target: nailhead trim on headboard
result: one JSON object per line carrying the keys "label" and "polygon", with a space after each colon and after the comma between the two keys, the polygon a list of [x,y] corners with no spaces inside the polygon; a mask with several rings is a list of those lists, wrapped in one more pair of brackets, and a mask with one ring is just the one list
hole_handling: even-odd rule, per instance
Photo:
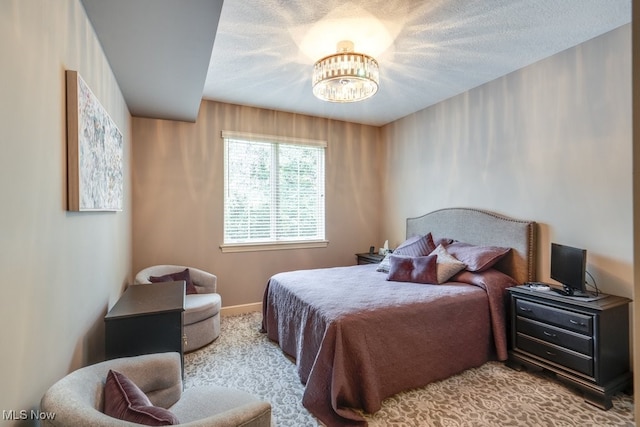
{"label": "nailhead trim on headboard", "polygon": [[472,208],[444,208],[429,213],[419,217],[407,219],[407,237],[418,234],[425,234],[430,232],[437,238],[449,238],[477,245],[511,247],[515,253],[495,266],[515,278],[519,282],[534,281],[536,276],[536,257],[537,247],[536,222],[511,218],[491,212]]}

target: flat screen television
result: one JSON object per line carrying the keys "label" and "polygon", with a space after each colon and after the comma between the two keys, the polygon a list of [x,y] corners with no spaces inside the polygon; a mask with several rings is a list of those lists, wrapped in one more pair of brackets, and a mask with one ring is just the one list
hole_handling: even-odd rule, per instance
{"label": "flat screen television", "polygon": [[593,296],[586,291],[585,279],[587,251],[585,250],[555,243],[551,243],[551,256],[550,277],[563,285],[564,294],[578,297],[582,296],[587,297]]}

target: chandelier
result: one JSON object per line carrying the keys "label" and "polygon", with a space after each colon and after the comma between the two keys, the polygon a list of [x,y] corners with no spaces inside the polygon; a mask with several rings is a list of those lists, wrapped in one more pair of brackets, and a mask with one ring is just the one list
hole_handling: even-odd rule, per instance
{"label": "chandelier", "polygon": [[361,101],[372,96],[377,92],[379,83],[379,69],[377,61],[373,57],[363,54],[354,52],[354,44],[350,41],[342,41],[337,44],[337,53],[323,58],[317,61],[314,66],[312,81],[314,95],[322,100],[341,103]]}

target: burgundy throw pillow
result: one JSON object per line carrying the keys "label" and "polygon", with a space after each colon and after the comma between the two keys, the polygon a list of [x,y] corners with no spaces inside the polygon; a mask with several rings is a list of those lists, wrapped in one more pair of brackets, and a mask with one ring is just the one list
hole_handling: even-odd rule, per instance
{"label": "burgundy throw pillow", "polygon": [[402,255],[416,257],[429,255],[436,247],[433,240],[431,233],[428,233],[423,236],[414,236],[409,238],[396,248],[393,253],[397,255]]}
{"label": "burgundy throw pillow", "polygon": [[416,257],[410,257],[404,256],[390,255],[390,268],[387,280],[391,281],[408,282],[427,284],[438,284],[437,275],[437,256],[433,255]]}
{"label": "burgundy throw pillow", "polygon": [[145,425],[154,426],[162,426],[179,424],[179,421],[174,414],[168,410],[161,407],[153,406],[147,396],[129,379],[124,375],[116,371],[110,370],[107,376],[104,389],[104,412],[105,414],[118,419]]}
{"label": "burgundy throw pillow", "polygon": [[150,276],[149,281],[153,283],[157,283],[173,281],[186,281],[186,294],[198,294],[197,290],[190,277],[189,269],[188,268],[180,272],[172,273],[161,276]]}
{"label": "burgundy throw pillow", "polygon": [[473,272],[481,272],[493,266],[501,259],[508,254],[511,248],[492,246],[478,246],[466,243],[456,241],[446,246],[446,250],[456,258],[466,264],[466,270]]}

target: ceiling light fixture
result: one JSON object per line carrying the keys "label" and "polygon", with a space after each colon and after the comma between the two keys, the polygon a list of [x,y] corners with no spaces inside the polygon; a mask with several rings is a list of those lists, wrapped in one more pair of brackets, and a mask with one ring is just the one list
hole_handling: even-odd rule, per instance
{"label": "ceiling light fixture", "polygon": [[361,101],[372,96],[377,92],[379,84],[379,69],[377,61],[373,57],[363,54],[354,52],[354,44],[350,41],[340,41],[337,45],[338,53],[324,57],[316,62],[314,66],[312,82],[314,95],[322,100],[341,103]]}

